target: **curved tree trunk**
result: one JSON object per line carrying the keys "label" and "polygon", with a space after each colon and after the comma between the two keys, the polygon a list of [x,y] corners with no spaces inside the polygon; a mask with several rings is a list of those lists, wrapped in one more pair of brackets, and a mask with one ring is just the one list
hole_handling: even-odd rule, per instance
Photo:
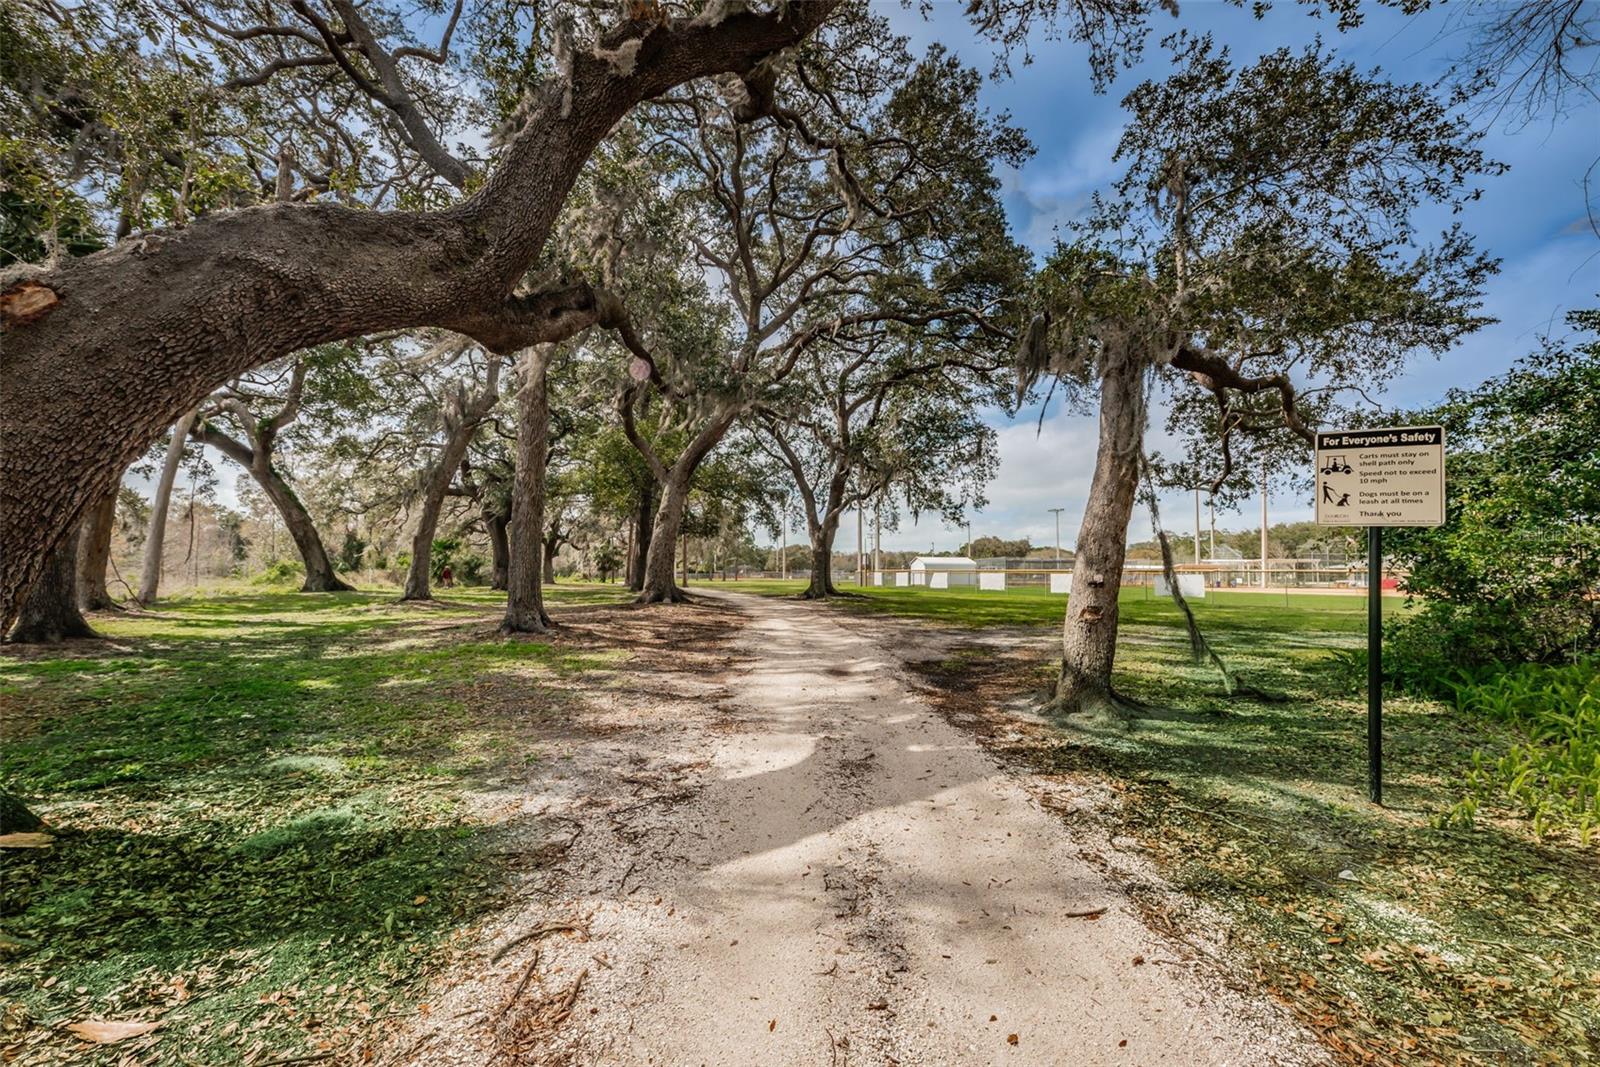
{"label": "curved tree trunk", "polygon": [[687,598],[675,580],[675,559],[679,534],[687,503],[692,469],[680,461],[673,469],[663,489],[660,504],[656,511],[641,578],[640,590],[636,601],[641,604],[682,602]]}
{"label": "curved tree trunk", "polygon": [[66,639],[98,637],[79,611],[76,583],[77,569],[77,553],[80,531],[75,527],[52,553],[45,570],[34,584],[23,604],[16,626],[9,639],[14,643],[58,643]]}
{"label": "curved tree trunk", "polygon": [[508,517],[495,511],[486,510],[483,515],[483,520],[490,543],[491,551],[491,589],[504,590],[508,589],[509,553],[507,530]]}
{"label": "curved tree trunk", "polygon": [[351,591],[355,588],[339,578],[311,517],[290,486],[275,470],[269,468],[262,474],[258,474],[256,479],[280,513],[303,561],[306,573],[301,592],[328,592]]}
{"label": "curved tree trunk", "polygon": [[[412,543],[412,556],[401,600],[430,600],[431,558],[432,544],[445,499],[480,423],[498,400],[499,356],[493,356],[489,362],[482,387],[460,402],[459,408],[445,417],[446,437],[444,446],[425,483],[422,509]],[[509,567],[515,568],[515,549],[513,545]]]}
{"label": "curved tree trunk", "polygon": [[1113,710],[1121,706],[1111,682],[1117,639],[1120,585],[1126,550],[1127,531],[1138,488],[1145,419],[1143,384],[1147,363],[1136,354],[1109,351],[1101,373],[1099,433],[1095,471],[1076,547],[1076,557],[1063,631],[1063,660],[1053,708],[1065,713]]}
{"label": "curved tree trunk", "polygon": [[502,633],[543,633],[551,626],[542,601],[541,564],[549,430],[548,393],[548,370],[555,346],[538,346],[525,352],[520,361],[521,381],[518,396],[518,426],[510,542],[510,561],[506,615],[500,628]]}
{"label": "curved tree trunk", "polygon": [[24,832],[35,832],[41,830],[45,825],[42,819],[28,808],[21,798],[0,787],[0,834],[6,834]]}
{"label": "curved tree trunk", "polygon": [[[7,627],[69,524],[110,486],[172,419],[242,372],[306,347],[379,331],[429,325],[465,332],[499,352],[569,336],[599,320],[598,301],[586,285],[521,298],[512,291],[539,254],[592,150],[634,106],[688,80],[724,72],[742,72],[810,34],[832,12],[837,0],[820,0],[763,13],[738,10],[716,20],[638,19],[620,25],[605,37],[606,50],[574,49],[570,78],[541,87],[533,118],[514,135],[498,166],[470,197],[442,211],[368,211],[331,203],[279,204],[221,213],[67,262],[0,290],[0,391],[7,404],[0,439],[0,632]],[[630,49],[626,70],[615,57]]]}
{"label": "curved tree trunk", "polygon": [[262,489],[282,518],[304,564],[305,577],[301,592],[351,591],[354,587],[339,578],[312,519],[293,489],[272,464],[271,458],[216,429],[209,422],[202,422],[191,431],[196,441],[213,447],[244,468]]}
{"label": "curved tree trunk", "polygon": [[172,489],[181,465],[184,447],[197,413],[191,410],[180,418],[174,426],[161,476],[156,487],[144,549],[140,583],[137,598],[139,604],[148,606],[157,598],[162,570],[164,539]]}
{"label": "curved tree trunk", "polygon": [[106,577],[110,559],[118,492],[114,489],[100,500],[85,517],[78,550],[77,565],[77,593],[80,609],[84,611],[120,610],[120,605],[110,596]]}

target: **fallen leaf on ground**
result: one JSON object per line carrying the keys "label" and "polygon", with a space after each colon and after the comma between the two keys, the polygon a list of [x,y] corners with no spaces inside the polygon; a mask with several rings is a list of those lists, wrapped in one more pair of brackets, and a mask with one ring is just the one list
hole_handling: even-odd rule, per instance
{"label": "fallen leaf on ground", "polygon": [[96,1043],[114,1043],[148,1033],[159,1026],[160,1022],[136,1021],[120,1021],[87,1020],[70,1024],[65,1029],[84,1040]]}
{"label": "fallen leaf on ground", "polygon": [[1014,1046],[1019,1043],[1019,1035],[1015,1033],[1007,1035],[1007,1043]]}

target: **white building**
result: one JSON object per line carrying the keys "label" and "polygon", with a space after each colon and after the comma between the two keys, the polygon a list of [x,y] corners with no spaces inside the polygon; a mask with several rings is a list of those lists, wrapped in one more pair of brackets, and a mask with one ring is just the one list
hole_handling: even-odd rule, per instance
{"label": "white building", "polygon": [[973,559],[963,556],[918,556],[909,564],[910,584],[914,586],[928,586],[937,573],[945,576],[940,584],[950,587],[959,586],[976,586],[978,582],[978,566]]}

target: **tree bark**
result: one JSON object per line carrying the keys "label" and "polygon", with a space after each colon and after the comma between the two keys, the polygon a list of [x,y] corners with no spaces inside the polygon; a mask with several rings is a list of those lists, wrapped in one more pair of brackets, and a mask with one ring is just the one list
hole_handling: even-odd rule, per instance
{"label": "tree bark", "polygon": [[548,372],[555,346],[537,346],[524,352],[519,361],[521,382],[518,394],[518,417],[507,608],[500,630],[504,633],[546,633],[551,624],[542,600],[541,571],[549,437]]}
{"label": "tree bark", "polygon": [[34,584],[23,604],[10,639],[12,643],[53,644],[69,639],[98,637],[83,617],[79,609],[76,583],[78,546],[80,531],[75,527],[54,549],[43,573]]}
{"label": "tree bark", "polygon": [[556,583],[555,566],[555,559],[559,549],[560,539],[553,531],[543,540],[543,583],[552,585]]}
{"label": "tree bark", "polygon": [[144,548],[140,583],[137,600],[140,605],[148,606],[157,598],[162,570],[164,539],[172,489],[181,465],[183,451],[197,412],[192,410],[179,418],[173,429],[171,440],[153,500],[149,526]]}
{"label": "tree bark", "polygon": [[117,502],[117,488],[101,498],[85,517],[78,550],[77,569],[77,593],[80,610],[85,611],[120,610],[120,606],[109,593],[106,577],[110,559]]}
{"label": "tree bark", "polygon": [[639,488],[638,505],[633,520],[632,552],[628,562],[628,586],[634,593],[640,592],[644,586],[644,578],[650,545],[657,502],[656,493],[657,485],[652,481],[647,481]]}
{"label": "tree bark", "polygon": [[313,520],[293,489],[272,464],[270,455],[257,448],[253,449],[204,421],[190,432],[197,442],[213,447],[248,471],[278,511],[302,559],[306,571],[301,592],[325,592],[350,591],[354,588],[339,578]]}
{"label": "tree bark", "polygon": [[1128,528],[1138,488],[1145,421],[1143,386],[1147,362],[1136,354],[1109,348],[1101,363],[1099,435],[1095,471],[1076,546],[1076,557],[1063,631],[1063,659],[1053,708],[1064,713],[1114,711],[1125,706],[1111,686],[1119,617],[1119,595]]}
{"label": "tree bark", "polygon": [[[540,251],[591,151],[635,105],[686,81],[723,72],[747,73],[764,58],[805,38],[828,16],[838,0],[815,0],[764,13],[737,11],[714,21],[643,18],[627,21],[602,37],[600,48],[573,51],[570,76],[545,85],[530,120],[514,137],[494,172],[473,195],[440,212],[368,211],[327,202],[281,203],[206,216],[180,229],[150,234],[16,281],[0,293],[0,394],[7,398],[0,438],[0,631],[10,625],[27,590],[77,515],[104,493],[165,426],[234,376],[305,347],[381,331],[430,325],[457,330],[502,353],[569,335],[599,320],[598,301],[586,285],[520,297],[513,290]],[[631,49],[626,67],[615,60]]]}
{"label": "tree bark", "polygon": [[45,825],[42,819],[28,808],[21,798],[0,787],[0,834],[24,832],[35,832],[41,830]]}
{"label": "tree bark", "polygon": [[[494,356],[488,364],[484,385],[469,397],[463,397],[453,411],[447,411],[445,418],[446,440],[438,460],[425,482],[422,508],[412,543],[412,556],[402,597],[402,601],[431,599],[431,550],[443,504],[478,427],[498,399],[499,358]],[[516,569],[515,547],[513,543],[508,574]]]}
{"label": "tree bark", "polygon": [[812,561],[811,574],[807,589],[802,595],[807,599],[822,599],[842,595],[833,583],[832,572],[833,545],[837,532],[838,516],[834,515],[811,531],[811,549]]}
{"label": "tree bark", "polygon": [[654,517],[637,600],[641,604],[682,602],[687,598],[676,582],[675,575],[679,532],[685,512],[693,470],[681,461],[675,465],[662,489],[661,500]]}
{"label": "tree bark", "polygon": [[485,511],[483,517],[491,548],[491,588],[495,590],[506,590],[508,586],[509,564],[509,549],[507,531],[508,517],[495,511]]}

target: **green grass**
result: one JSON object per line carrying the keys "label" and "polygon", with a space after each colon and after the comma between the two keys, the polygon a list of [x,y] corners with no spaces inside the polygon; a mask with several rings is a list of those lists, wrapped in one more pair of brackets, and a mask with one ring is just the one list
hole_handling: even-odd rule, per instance
{"label": "green grass", "polygon": [[[1008,655],[976,644],[922,668],[946,708],[964,722],[984,722],[991,746],[1038,773],[1106,785],[1116,797],[1110,831],[1138,839],[1177,887],[1231,917],[1229,939],[1347,1062],[1569,1064],[1600,1060],[1600,866],[1576,836],[1539,841],[1523,810],[1479,808],[1476,829],[1448,825],[1447,815],[1464,795],[1474,750],[1504,751],[1519,739],[1509,728],[1430,700],[1390,697],[1385,707],[1385,809],[1366,801],[1365,699],[1336,658],[1364,641],[1364,600],[1322,597],[1243,601],[1230,594],[1195,604],[1197,617],[1229,665],[1273,699],[1229,698],[1212,671],[1192,664],[1175,609],[1133,591],[1124,594],[1117,685],[1155,711],[1130,725],[1075,721],[1027,724],[996,710],[1022,692],[1044,692],[1053,678],[1048,645]],[[973,595],[898,589],[849,603],[844,610],[941,613]],[[1191,934],[1195,914],[1169,915],[1162,897],[1152,896],[1151,920]],[[1009,605],[989,608],[1008,625],[1026,625],[1025,593]],[[1042,638],[1058,624],[1063,601],[1055,597],[1049,619],[1031,621]]]}
{"label": "green grass", "polygon": [[[838,607],[860,613],[931,619],[949,625],[969,627],[1061,625],[1067,597],[1049,594],[1044,587],[1019,587],[1000,592],[983,592],[970,587],[945,590],[914,588],[861,588],[847,584],[839,587],[843,593],[856,594],[837,601]],[[1237,592],[1227,591],[1189,602],[1207,630],[1365,632],[1366,600],[1363,596]],[[1149,587],[1124,588],[1119,599],[1121,618],[1130,624],[1175,622],[1181,617],[1170,599],[1156,596]],[[770,596],[797,595],[806,587],[802,581],[744,580],[727,584],[730,589]],[[1385,614],[1404,611],[1404,596],[1386,596]]]}
{"label": "green grass", "polygon": [[[166,600],[153,615],[95,620],[110,641],[47,653],[13,649],[0,663],[4,781],[47,815],[58,838],[49,850],[6,850],[0,878],[0,992],[6,1028],[0,1039],[42,1063],[89,1051],[54,1027],[85,1018],[162,1018],[152,1062],[228,1063],[305,1052],[315,1039],[359,1049],[384,1014],[409,1010],[422,977],[452,935],[494,903],[507,881],[493,850],[496,834],[465,802],[472,789],[539,759],[531,728],[562,714],[569,687],[614,668],[621,654],[494,636],[502,594],[453,589],[435,606],[398,605],[391,594],[252,593]],[[562,585],[546,593],[555,606],[622,600],[616,587]],[[98,1057],[111,1063],[128,1048],[119,1044]]]}

